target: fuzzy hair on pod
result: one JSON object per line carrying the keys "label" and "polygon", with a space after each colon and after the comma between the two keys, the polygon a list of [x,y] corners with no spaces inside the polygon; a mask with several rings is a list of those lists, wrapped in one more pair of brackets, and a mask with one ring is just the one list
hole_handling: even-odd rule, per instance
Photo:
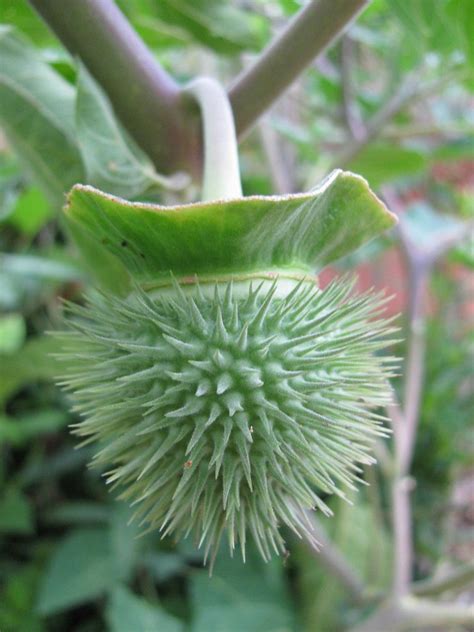
{"label": "fuzzy hair on pod", "polygon": [[214,293],[204,293],[196,283],[191,292],[175,282],[171,292],[152,295],[137,287],[126,299],[97,292],[90,295],[85,306],[69,305],[71,329],[64,335],[64,375],[60,383],[69,391],[81,419],[73,432],[98,446],[93,464],[106,471],[107,482],[121,491],[121,497],[136,506],[135,516],[145,527],[181,537],[191,533],[213,558],[224,533],[232,550],[239,543],[244,559],[246,538],[250,534],[264,559],[286,550],[280,527],[286,526],[299,536],[312,537],[311,525],[305,516],[309,508],[331,513],[320,496],[334,493],[341,496],[360,479],[360,465],[374,463],[369,451],[375,438],[387,432],[376,409],[390,402],[389,380],[393,359],[376,353],[390,343],[386,337],[394,331],[381,316],[385,299],[372,293],[352,294],[353,281],[337,280],[321,291],[313,281],[303,280],[283,296],[277,292],[278,282],[235,288],[231,282],[216,283]]}

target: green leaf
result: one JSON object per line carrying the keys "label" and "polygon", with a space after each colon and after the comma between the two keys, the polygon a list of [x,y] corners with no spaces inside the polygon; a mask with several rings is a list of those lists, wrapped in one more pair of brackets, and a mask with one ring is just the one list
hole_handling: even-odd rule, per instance
{"label": "green leaf", "polygon": [[222,632],[289,632],[294,630],[294,616],[284,582],[284,576],[281,561],[275,559],[268,563],[263,562],[251,552],[245,565],[239,558],[231,559],[226,553],[222,552],[218,555],[212,578],[204,571],[194,574],[191,578],[191,594],[193,609],[193,621],[190,632],[207,632],[211,630]]}
{"label": "green leaf", "polygon": [[23,344],[26,334],[26,327],[24,319],[21,314],[12,314],[0,317],[0,354],[10,354],[16,352]]}
{"label": "green leaf", "polygon": [[382,183],[387,183],[400,178],[417,174],[427,166],[427,160],[425,156],[418,151],[384,143],[379,143],[375,144],[370,144],[359,153],[350,163],[350,168],[360,174],[368,180],[373,187],[378,188]]}
{"label": "green leaf", "polygon": [[45,196],[42,190],[36,187],[29,187],[18,198],[12,212],[8,218],[8,222],[13,225],[23,233],[33,236],[49,221],[54,214],[54,210],[49,201]]}
{"label": "green leaf", "polygon": [[181,188],[189,182],[186,176],[171,178],[159,175],[148,158],[125,133],[117,121],[109,101],[97,84],[87,72],[84,67],[80,66],[78,78],[76,111],[77,138],[87,175],[88,182],[110,193],[128,198],[135,198],[151,187],[161,186],[171,188]]}
{"label": "green leaf", "polygon": [[78,267],[71,264],[49,258],[32,255],[24,255],[16,254],[12,255],[0,253],[0,262],[2,270],[15,275],[39,278],[47,281],[68,282],[81,280],[81,272]]}
{"label": "green leaf", "polygon": [[448,0],[447,5],[447,14],[451,19],[451,21],[457,25],[461,45],[466,57],[467,66],[471,69],[471,74],[474,63],[474,40],[473,36],[474,30],[474,14],[472,0]]}
{"label": "green leaf", "polygon": [[75,182],[83,181],[82,163],[75,139],[74,122],[74,88],[45,63],[38,52],[27,40],[15,34],[11,28],[0,24],[0,56],[2,60],[0,68],[0,121],[9,141],[23,163],[24,167],[43,189],[55,206],[62,205],[63,195]]}
{"label": "green leaf", "polygon": [[181,574],[187,569],[187,559],[183,554],[175,552],[146,550],[139,561],[150,573],[156,581],[161,582],[168,580],[174,576]]}
{"label": "green leaf", "polygon": [[364,179],[348,172],[335,171],[316,189],[308,193],[278,197],[252,197],[192,204],[179,207],[166,207],[128,202],[105,194],[91,187],[75,186],[70,193],[66,212],[70,226],[80,228],[83,238],[119,259],[131,275],[141,281],[153,281],[168,276],[170,271],[178,275],[209,275],[281,269],[307,271],[321,268],[353,250],[395,224],[395,218],[371,191]]}
{"label": "green leaf", "polygon": [[5,401],[19,388],[27,383],[38,380],[50,380],[58,374],[58,365],[55,359],[51,354],[59,351],[60,346],[57,340],[52,337],[43,336],[39,336],[28,340],[19,352],[11,356],[4,357],[0,363],[0,404]]}
{"label": "green leaf", "polygon": [[0,309],[7,310],[20,310],[30,311],[54,292],[58,285],[63,283],[80,281],[85,275],[69,258],[65,251],[57,251],[54,257],[16,254],[0,254]]}
{"label": "green leaf", "polygon": [[0,23],[7,23],[13,25],[35,42],[39,44],[55,44],[54,36],[36,12],[32,9],[27,0],[3,0],[0,4]]}
{"label": "green leaf", "polygon": [[267,22],[259,16],[233,6],[228,2],[223,2],[219,0],[162,0],[154,5],[157,16],[164,22],[175,26],[190,34],[196,41],[222,54],[236,54],[249,50],[257,50],[261,47],[267,36]]}
{"label": "green leaf", "polygon": [[[465,20],[469,21],[468,13],[472,13],[472,4],[471,0],[423,0],[389,0],[389,6],[393,17],[399,20],[405,35],[405,43],[415,47],[425,54],[429,51],[434,51],[444,54],[450,54],[454,51],[463,50],[468,43],[464,39]],[[472,31],[470,38],[472,42]]]}
{"label": "green leaf", "polygon": [[88,526],[100,524],[100,525],[108,523],[110,511],[107,505],[98,502],[76,501],[59,503],[49,511],[45,518],[49,524],[62,526],[66,525],[71,526],[86,525]]}
{"label": "green leaf", "polygon": [[49,566],[43,578],[39,593],[38,610],[42,615],[49,615],[60,611],[98,598],[107,590],[113,586],[115,581],[113,559],[109,544],[109,535],[107,529],[78,529],[68,535],[58,546],[54,553]]}
{"label": "green leaf", "polygon": [[466,242],[454,248],[450,255],[450,260],[456,263],[459,263],[473,270],[474,270],[474,238],[472,234],[466,238]]}
{"label": "green leaf", "polygon": [[22,564],[19,568],[9,572],[0,591],[0,629],[5,632],[21,630],[26,630],[29,632],[46,632],[38,616],[34,611],[34,604],[38,581],[41,573],[40,564],[35,563],[35,560],[29,560],[29,564]]}
{"label": "green leaf", "polygon": [[0,444],[4,441],[16,446],[22,446],[35,437],[56,432],[64,428],[67,424],[70,416],[64,411],[56,409],[48,409],[33,412],[13,418],[5,416],[0,416]]}
{"label": "green leaf", "polygon": [[13,211],[20,192],[20,188],[22,184],[22,178],[18,168],[17,162],[11,154],[0,153],[0,221],[7,219]]}
{"label": "green leaf", "polygon": [[142,38],[148,46],[155,49],[164,50],[174,47],[178,47],[189,46],[191,37],[186,31],[178,26],[172,24],[168,24],[158,18],[156,9],[157,3],[153,0],[118,0],[117,3]]}
{"label": "green leaf", "polygon": [[140,527],[137,522],[131,520],[134,512],[126,503],[114,503],[110,526],[110,544],[113,556],[115,572],[116,576],[123,580],[128,579],[137,560],[139,547],[143,545],[144,538],[139,539]]}
{"label": "green leaf", "polygon": [[138,597],[122,586],[117,586],[113,591],[110,598],[107,609],[106,614],[110,632],[181,632],[184,628],[182,622],[169,614],[159,606],[151,604],[144,599]]}
{"label": "green leaf", "polygon": [[0,498],[0,533],[30,534],[33,530],[33,516],[31,507],[27,497],[19,490],[10,486]]}

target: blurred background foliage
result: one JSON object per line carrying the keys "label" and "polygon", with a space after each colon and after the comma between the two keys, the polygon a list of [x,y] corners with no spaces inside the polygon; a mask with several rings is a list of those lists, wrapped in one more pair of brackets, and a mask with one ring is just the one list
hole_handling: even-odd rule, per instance
{"label": "blurred background foliage", "polygon": [[[156,630],[167,632],[326,632],[348,629],[362,616],[337,581],[305,546],[288,535],[289,559],[264,564],[253,554],[245,566],[221,553],[211,580],[191,542],[177,545],[154,534],[138,538],[136,525],[128,525],[129,509],[111,498],[98,473],[87,470],[90,449],[77,447],[66,426],[76,421],[63,394],[53,385],[55,341],[45,332],[61,327],[62,298],[78,299],[90,278],[65,235],[59,212],[67,190],[76,182],[86,182],[127,198],[169,203],[194,200],[199,193],[183,174],[165,179],[123,130],[102,90],[66,52],[24,0],[2,0],[0,4],[0,511],[0,631],[134,632]],[[377,191],[395,190],[410,238],[422,248],[473,215],[473,9],[472,0],[375,0],[343,38],[305,72],[241,144],[244,193],[268,194],[309,189],[333,167],[341,166],[363,174]],[[472,388],[472,272],[474,253],[467,234],[436,267],[430,279],[425,380],[413,471],[416,577],[421,579],[453,560],[468,561],[474,553],[474,515],[468,504],[473,495]],[[298,0],[180,0],[121,0],[117,2],[165,68],[183,83],[198,74],[214,75],[227,85],[302,5]],[[366,473],[370,488],[359,492],[354,506],[337,504],[335,517],[323,526],[372,589],[381,592],[389,581],[392,552],[383,453],[380,468]],[[403,326],[409,280],[395,233],[370,244],[338,266],[359,270],[361,287],[386,287],[396,295],[391,308]]]}

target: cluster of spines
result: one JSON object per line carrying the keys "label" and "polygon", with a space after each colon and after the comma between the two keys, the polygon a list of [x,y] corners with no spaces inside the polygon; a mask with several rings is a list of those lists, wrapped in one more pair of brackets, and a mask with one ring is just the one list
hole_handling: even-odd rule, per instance
{"label": "cluster of spines", "polygon": [[277,297],[278,279],[270,288],[258,285],[236,293],[228,282],[223,293],[216,284],[213,297],[205,297],[197,284],[194,293],[185,293],[175,282],[173,295],[151,297],[138,288],[126,299],[94,293],[86,306],[70,306],[72,331],[65,334],[66,374],[61,384],[71,392],[77,410],[84,418],[73,431],[101,445],[93,463],[108,468],[107,482],[122,489],[122,497],[137,505],[136,516],[151,529],[184,536],[193,531],[207,553],[216,551],[222,535],[226,530],[231,550],[239,541],[244,556],[246,534],[250,531],[264,559],[285,550],[280,528],[284,524],[299,535],[313,536],[305,512],[311,507],[330,513],[320,493],[342,495],[360,479],[360,465],[374,462],[369,451],[374,438],[384,434],[383,418],[374,410],[390,401],[388,379],[393,359],[376,353],[388,344],[387,336],[392,330],[384,319],[374,319],[383,308],[384,298],[373,294],[351,295],[352,284],[346,280],[334,282],[322,292],[313,283],[302,281],[284,298]]}

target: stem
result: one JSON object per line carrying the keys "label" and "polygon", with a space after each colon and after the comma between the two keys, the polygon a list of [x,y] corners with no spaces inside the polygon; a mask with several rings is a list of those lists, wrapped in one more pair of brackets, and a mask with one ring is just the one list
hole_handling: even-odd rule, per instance
{"label": "stem", "polygon": [[242,191],[240,178],[237,143],[233,116],[229,101],[225,92],[219,83],[209,78],[200,78],[193,81],[184,91],[195,98],[200,107],[203,126],[204,150],[204,170],[202,200],[224,199],[242,197]]}
{"label": "stem", "polygon": [[408,75],[391,97],[387,101],[372,117],[365,125],[365,132],[348,144],[336,157],[328,171],[338,168],[345,168],[357,154],[361,151],[373,140],[380,135],[388,123],[411,102],[434,93],[446,84],[455,78],[461,76],[460,73],[452,72],[432,81],[424,83],[422,81],[423,68],[419,68]]}
{"label": "stem", "polygon": [[412,578],[413,555],[412,518],[410,494],[414,486],[414,481],[409,477],[409,473],[415,445],[423,384],[425,349],[425,294],[430,271],[430,267],[423,261],[414,256],[404,233],[400,230],[401,239],[406,256],[410,289],[409,316],[409,329],[408,352],[405,371],[404,401],[402,423],[395,433],[395,446],[396,470],[392,487],[392,513],[395,556],[393,587],[394,597],[398,599],[408,594]]}
{"label": "stem", "polygon": [[263,53],[251,67],[243,72],[232,85],[229,94],[234,113],[237,132],[239,136],[246,132],[267,108],[277,99],[313,59],[326,49],[349,23],[360,13],[371,0],[312,0],[297,14],[287,27]]}
{"label": "stem", "polygon": [[366,132],[364,123],[361,117],[360,111],[354,98],[353,69],[353,65],[355,53],[354,41],[347,35],[343,35],[341,42],[341,71],[343,108],[346,125],[352,138],[359,141],[365,137]]}
{"label": "stem", "polygon": [[199,173],[200,149],[199,126],[198,119],[186,110],[181,94],[180,87],[158,64],[152,54],[134,30],[113,0],[29,0],[73,55],[77,55],[106,92],[120,120],[140,147],[149,155],[158,170],[163,173],[170,173],[185,168],[194,174]]}
{"label": "stem", "polygon": [[425,311],[424,307],[429,271],[426,266],[412,263],[409,277],[410,289],[409,318],[409,331],[408,352],[405,371],[404,408],[404,440],[398,455],[400,472],[406,475],[409,471],[413,454],[419,416],[424,369],[425,346]]}
{"label": "stem", "polygon": [[397,473],[392,484],[392,516],[394,547],[394,565],[392,591],[396,601],[410,593],[409,592],[412,576],[413,554],[412,522],[410,493],[413,487],[413,479]]}
{"label": "stem", "polygon": [[393,404],[388,410],[394,422],[394,437],[396,464],[396,470],[392,486],[392,516],[395,554],[394,561],[393,595],[396,602],[408,594],[411,583],[413,560],[412,518],[411,513],[410,494],[415,484],[409,475],[416,439],[422,393],[426,342],[425,335],[426,312],[425,307],[425,297],[431,270],[438,259],[468,234],[468,223],[460,223],[438,237],[435,243],[427,247],[413,241],[407,232],[403,220],[402,206],[394,190],[390,187],[384,187],[383,193],[388,205],[401,219],[398,230],[408,272],[409,288],[408,330],[409,334],[404,386],[404,407]]}
{"label": "stem", "polygon": [[285,151],[286,147],[282,144],[282,138],[275,130],[267,118],[263,118],[259,123],[258,127],[262,148],[270,171],[270,175],[274,191],[281,195],[289,193],[295,190],[293,165],[289,161]]}
{"label": "stem", "polygon": [[349,564],[346,558],[336,547],[312,512],[306,512],[307,519],[311,521],[313,529],[314,537],[318,542],[321,547],[316,549],[309,540],[307,541],[311,550],[316,552],[318,561],[335,577],[337,578],[350,596],[353,601],[357,603],[363,602],[366,595],[366,588],[362,580],[354,569]]}
{"label": "stem", "polygon": [[452,603],[439,603],[432,601],[416,599],[412,597],[408,597],[399,603],[387,603],[367,619],[352,629],[351,632],[411,632],[420,628],[438,628],[443,631],[453,626],[471,625],[474,621],[474,612],[472,606],[468,605]]}
{"label": "stem", "polygon": [[408,75],[394,94],[367,123],[362,133],[355,137],[352,143],[349,143],[335,159],[331,170],[337,167],[342,167],[346,165],[367,145],[380,133],[385,126],[399,111],[405,107],[418,91],[420,78],[418,71]]}
{"label": "stem", "polygon": [[448,591],[454,591],[462,589],[474,582],[474,563],[468,563],[452,570],[442,576],[422,581],[416,582],[412,587],[413,594],[419,596],[435,596]]}
{"label": "stem", "polygon": [[472,629],[474,622],[474,608],[468,604],[446,603],[439,603],[434,601],[422,600],[412,598],[403,602],[403,610],[407,620],[407,626],[403,629],[410,630],[414,627],[438,627],[442,630],[446,630],[451,626],[468,626]]}

